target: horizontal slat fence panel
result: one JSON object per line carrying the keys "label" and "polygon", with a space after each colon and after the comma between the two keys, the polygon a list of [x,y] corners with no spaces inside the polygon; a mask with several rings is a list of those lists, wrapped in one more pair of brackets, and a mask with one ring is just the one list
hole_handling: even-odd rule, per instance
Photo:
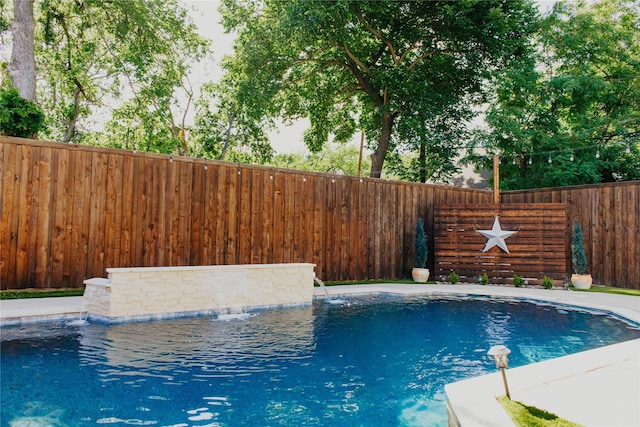
{"label": "horizontal slat fence panel", "polygon": [[[49,288],[79,288],[87,277],[105,277],[107,267],[198,265],[307,262],[316,264],[316,273],[324,280],[350,280],[408,278],[413,266],[413,234],[417,217],[423,218],[432,245],[433,241],[433,207],[440,203],[486,203],[492,199],[491,193],[486,191],[311,173],[196,159],[32,140],[0,136],[0,164],[2,171],[0,210],[2,217],[0,232],[0,284],[2,289]],[[432,253],[428,262],[433,269]]]}
{"label": "horizontal slat fence panel", "polygon": [[[459,275],[462,281],[477,283],[480,275],[487,273],[490,283],[511,284],[514,275],[522,276],[531,284],[540,284],[545,275],[551,277],[558,286],[566,279],[566,217],[564,204],[461,204],[459,205],[444,205],[435,207],[435,276],[444,280],[453,271]],[[499,218],[501,230],[518,232],[505,239],[509,254],[496,246],[483,252],[487,239],[476,230],[492,230],[495,217]]]}
{"label": "horizontal slat fence panel", "polygon": [[[566,240],[569,249],[571,244],[571,228],[576,218],[583,228],[585,251],[587,258],[587,272],[593,276],[594,283],[634,289],[640,289],[640,181],[625,182],[573,187],[503,192],[501,196],[501,203],[544,203],[552,201],[565,204],[567,212],[567,229]],[[566,256],[568,270],[567,274],[571,275],[571,253],[568,249]]]}

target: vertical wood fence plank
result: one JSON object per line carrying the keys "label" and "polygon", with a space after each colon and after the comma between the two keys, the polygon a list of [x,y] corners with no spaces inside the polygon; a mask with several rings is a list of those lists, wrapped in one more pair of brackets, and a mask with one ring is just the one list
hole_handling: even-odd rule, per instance
{"label": "vertical wood fence plank", "polygon": [[121,161],[121,178],[119,186],[121,191],[120,226],[120,249],[118,265],[122,267],[130,267],[135,265],[132,259],[132,243],[133,227],[135,215],[133,191],[136,179],[134,172],[135,159],[131,156],[123,155]]}
{"label": "vertical wood fence plank", "polygon": [[324,208],[323,223],[324,224],[322,241],[327,242],[323,247],[323,251],[322,258],[325,272],[323,273],[328,277],[337,277],[336,272],[336,264],[334,256],[335,246],[335,223],[334,219],[336,206],[335,199],[335,193],[333,181],[334,177],[323,177],[323,182],[325,202]]}
{"label": "vertical wood fence plank", "polygon": [[159,245],[158,256],[153,262],[158,265],[174,266],[179,264],[177,253],[179,231],[180,201],[181,191],[180,172],[181,162],[171,161],[164,163],[164,173],[160,173],[153,177],[158,179],[158,184],[157,190],[162,194],[159,199],[164,208],[157,210],[158,226],[153,228],[158,232],[157,241]]}
{"label": "vertical wood fence plank", "polygon": [[359,179],[357,187],[358,213],[356,220],[356,226],[358,231],[357,236],[357,250],[358,254],[357,259],[358,265],[356,269],[356,274],[351,277],[356,277],[364,279],[369,277],[367,269],[367,237],[370,232],[367,213],[367,203],[368,195],[366,191],[367,185],[363,179]]}
{"label": "vertical wood fence plank", "polygon": [[20,167],[21,162],[19,154],[22,147],[16,145],[0,143],[0,161],[2,178],[2,186],[0,196],[0,219],[1,223],[0,234],[0,289],[4,290],[11,289],[10,284],[16,284],[18,280],[16,273],[16,261],[19,230],[19,216],[21,211],[20,200],[20,182],[23,178]]}
{"label": "vertical wood fence plank", "polygon": [[[192,247],[191,232],[193,214],[191,201],[194,195],[193,180],[193,173],[194,163],[180,162],[179,176],[180,186],[178,213],[178,229],[176,255],[177,264],[172,265],[186,266],[190,264],[191,252],[192,249],[197,249],[197,245]],[[195,217],[197,218],[197,212]]]}
{"label": "vertical wood fence plank", "polygon": [[37,164],[39,179],[36,200],[36,217],[35,221],[36,227],[35,270],[35,282],[36,286],[46,288],[50,286],[50,272],[51,236],[50,230],[51,224],[52,186],[52,148],[44,147],[39,150],[40,157]]}
{"label": "vertical wood fence plank", "polygon": [[252,176],[252,172],[249,168],[242,171],[240,178],[239,201],[239,213],[238,218],[239,222],[238,226],[239,230],[238,239],[238,264],[244,264],[251,263],[251,232],[252,214],[251,210],[253,197],[255,197],[251,184]]}
{"label": "vertical wood fence plank", "polygon": [[325,199],[324,190],[324,178],[312,175],[307,177],[307,181],[312,188],[314,193],[312,233],[312,253],[317,265],[315,270],[317,276],[323,280],[327,280],[324,258],[323,256],[324,250],[324,244],[323,233],[325,228],[324,223],[324,203]]}
{"label": "vertical wood fence plank", "polygon": [[55,166],[52,179],[53,183],[53,190],[52,194],[53,206],[51,210],[52,216],[51,268],[50,279],[50,287],[69,287],[68,278],[64,273],[65,250],[66,244],[69,240],[67,224],[68,224],[68,216],[71,212],[67,205],[70,185],[68,172],[69,168],[69,152],[65,150],[55,150],[53,153],[52,162]]}
{"label": "vertical wood fence plank", "polygon": [[273,174],[273,263],[280,263],[284,262],[284,236],[285,232],[284,215],[284,203],[284,174],[279,172]]}
{"label": "vertical wood fence plank", "polygon": [[71,231],[71,257],[69,269],[70,278],[70,282],[80,286],[85,278],[89,277],[89,259],[88,255],[90,222],[91,172],[92,154],[85,152],[76,152],[74,156],[74,165],[72,185],[72,191],[74,195],[72,203],[72,207],[73,225]]}
{"label": "vertical wood fence plank", "polygon": [[226,263],[227,257],[227,240],[228,232],[229,198],[228,187],[230,167],[222,166],[217,169],[216,207],[217,206],[215,217],[216,224],[215,229],[216,236],[215,265],[222,265]]}
{"label": "vertical wood fence plank", "polygon": [[203,168],[203,188],[204,196],[202,208],[202,219],[203,223],[202,240],[202,258],[199,264],[207,265],[211,265],[215,264],[215,247],[216,235],[215,220],[217,208],[216,198],[217,182],[217,169],[207,163]]}
{"label": "vertical wood fence plank", "polygon": [[105,223],[104,237],[105,235],[104,267],[120,264],[123,238],[122,222],[123,214],[123,188],[122,156],[111,154],[106,159],[107,164],[106,171],[106,189],[105,196],[106,202],[104,207]]}
{"label": "vertical wood fence plank", "polygon": [[350,202],[350,208],[348,213],[347,226],[347,240],[349,244],[348,257],[348,268],[345,272],[345,278],[357,277],[358,273],[357,267],[359,262],[358,258],[359,254],[359,226],[358,222],[359,206],[358,190],[360,185],[359,180],[353,180],[348,181],[348,199]]}
{"label": "vertical wood fence plank", "polygon": [[297,263],[303,262],[305,258],[304,247],[304,237],[308,232],[305,221],[305,212],[306,208],[305,204],[306,200],[305,188],[302,176],[296,175],[292,175],[293,183],[293,204],[293,219],[294,229],[292,247],[292,262]]}
{"label": "vertical wood fence plank", "polygon": [[263,194],[263,203],[260,210],[262,234],[261,245],[260,249],[262,255],[259,262],[264,263],[272,263],[274,259],[274,233],[273,229],[274,205],[274,177],[272,172],[263,174],[263,180],[262,178],[264,191]]}
{"label": "vertical wood fence plank", "polygon": [[133,226],[131,251],[134,256],[134,266],[139,267],[145,266],[147,261],[147,247],[149,243],[149,205],[151,197],[151,161],[145,157],[137,157],[134,167],[134,172],[137,172],[134,184],[134,207],[132,222]]}
{"label": "vertical wood fence plank", "polygon": [[283,197],[284,205],[284,230],[283,253],[283,262],[288,263],[292,262],[293,258],[293,245],[295,226],[294,220],[295,216],[294,205],[295,196],[293,178],[296,175],[287,175],[284,176],[284,199]]}
{"label": "vertical wood fence plank", "polygon": [[618,286],[633,288],[634,283],[636,289],[640,289],[640,239],[637,238],[640,236],[640,184],[636,186],[625,186],[625,206],[628,206],[627,212],[627,226],[624,227],[626,234],[624,241],[625,249],[625,260],[626,268],[628,272],[626,281],[619,279],[616,284]]}
{"label": "vertical wood fence plank", "polygon": [[105,254],[105,224],[106,220],[105,211],[106,202],[105,197],[107,190],[107,178],[106,174],[107,166],[107,154],[103,153],[98,153],[98,155],[93,156],[91,160],[90,197],[89,225],[88,248],[89,271],[92,276],[101,276],[105,274],[104,258]]}
{"label": "vertical wood fence plank", "polygon": [[242,170],[239,166],[238,168],[230,168],[228,174],[228,218],[227,249],[227,255],[226,264],[237,264],[240,262],[238,254],[240,218],[240,195],[241,187],[240,182],[241,180]]}
{"label": "vertical wood fence plank", "polygon": [[38,287],[35,281],[35,257],[37,218],[37,208],[35,202],[38,196],[39,170],[37,166],[40,152],[39,148],[28,147],[24,152],[23,161],[21,169],[27,177],[25,181],[21,183],[20,195],[24,208],[24,215],[21,214],[20,223],[20,234],[22,237],[19,241],[17,269],[20,273],[21,280],[19,280],[19,288]]}
{"label": "vertical wood fence plank", "polygon": [[187,240],[188,250],[188,258],[185,259],[185,265],[206,265],[203,259],[205,234],[204,229],[204,206],[206,201],[205,184],[204,174],[205,170],[203,164],[195,163],[190,166],[190,176],[192,191],[188,198],[188,203],[190,207],[191,217],[187,219],[190,220],[190,235]]}

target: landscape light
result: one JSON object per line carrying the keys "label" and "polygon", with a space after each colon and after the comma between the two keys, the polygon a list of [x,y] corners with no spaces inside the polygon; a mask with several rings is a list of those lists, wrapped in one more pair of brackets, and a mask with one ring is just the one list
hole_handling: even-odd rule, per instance
{"label": "landscape light", "polygon": [[508,399],[511,399],[507,382],[505,370],[508,366],[508,355],[512,351],[504,345],[496,345],[498,346],[493,346],[489,349],[488,354],[493,357],[497,368],[501,370],[505,389],[505,392]]}

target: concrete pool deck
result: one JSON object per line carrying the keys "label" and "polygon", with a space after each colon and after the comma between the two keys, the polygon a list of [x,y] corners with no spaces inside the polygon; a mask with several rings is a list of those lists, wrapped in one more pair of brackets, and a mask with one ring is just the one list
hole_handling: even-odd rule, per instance
{"label": "concrete pool deck", "polygon": [[[640,339],[506,370],[512,399],[553,413],[559,416],[586,426],[627,427],[640,427]],[[480,296],[546,302],[577,308],[581,307],[606,312],[626,319],[638,326],[640,322],[640,297],[584,292],[473,285],[371,284],[365,285],[332,286],[325,289],[314,287],[315,298],[344,297],[366,294],[461,296]],[[501,375],[497,372],[449,384],[445,388],[450,407],[460,426],[514,426],[496,400],[496,396],[505,395]],[[0,325],[4,326],[45,320],[76,319],[81,315],[83,297],[53,298],[13,300],[0,300]]]}

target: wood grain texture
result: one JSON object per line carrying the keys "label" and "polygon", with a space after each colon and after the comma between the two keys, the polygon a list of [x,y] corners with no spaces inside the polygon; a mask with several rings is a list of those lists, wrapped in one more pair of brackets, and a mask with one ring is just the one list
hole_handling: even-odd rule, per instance
{"label": "wood grain texture", "polygon": [[[2,289],[49,288],[80,288],[87,277],[105,277],[107,267],[303,262],[316,263],[316,273],[324,280],[352,280],[410,278],[413,261],[413,239],[416,220],[423,217],[430,250],[427,266],[433,270],[453,257],[466,269],[478,268],[477,262],[461,262],[457,245],[484,245],[482,236],[457,235],[445,240],[436,236],[435,226],[444,227],[440,208],[466,204],[469,208],[452,211],[461,227],[491,228],[492,219],[473,219],[479,207],[492,202],[492,193],[488,191],[322,174],[188,158],[23,139],[0,136],[0,214],[0,284]],[[507,240],[514,257],[506,261],[496,257],[483,259],[482,265],[490,263],[510,278],[516,260],[527,275],[539,274],[542,269],[560,280],[570,275],[570,227],[574,217],[583,225],[589,270],[595,282],[630,288],[640,288],[640,182],[613,184],[501,193],[500,217],[518,219],[504,227],[520,227],[519,234]],[[535,210],[535,203],[559,202],[563,209]],[[544,235],[526,228],[544,220]],[[526,209],[511,206],[525,203]]]}
{"label": "wood grain texture", "polygon": [[[567,278],[566,253],[566,213],[564,204],[477,204],[444,205],[435,207],[435,276],[443,280],[453,271],[459,275],[462,281],[477,283],[479,275],[487,273],[490,283],[511,284],[514,275],[522,276],[531,284],[539,284],[545,275],[553,279],[555,284],[561,285]],[[517,232],[504,240],[510,252],[508,253],[495,246],[483,252],[487,239],[477,230],[490,230],[498,216],[501,229]]]}

